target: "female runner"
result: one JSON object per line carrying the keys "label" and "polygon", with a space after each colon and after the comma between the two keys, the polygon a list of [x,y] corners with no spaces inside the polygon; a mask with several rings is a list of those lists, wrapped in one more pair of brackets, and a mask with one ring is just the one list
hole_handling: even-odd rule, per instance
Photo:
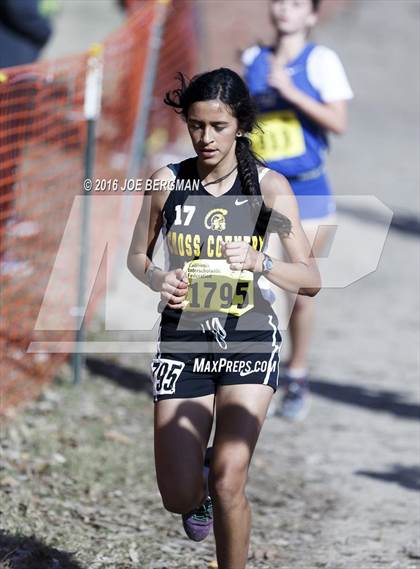
{"label": "female runner", "polygon": [[[256,112],[244,81],[232,70],[221,68],[195,77],[188,83],[180,73],[180,88],[166,95],[165,102],[181,113],[186,122],[196,156],[160,169],[152,175],[155,191],[146,192],[128,255],[128,267],[136,277],[161,295],[160,309],[162,313],[158,351],[152,363],[155,409],[155,462],[158,486],[166,509],[182,515],[185,531],[192,540],[201,541],[210,532],[213,521],[219,569],[243,569],[246,565],[250,536],[251,514],[245,490],[249,465],[271,398],[277,387],[280,337],[274,312],[261,293],[257,282],[263,273],[277,287],[313,297],[320,289],[319,271],[310,255],[310,246],[301,227],[296,200],[286,179],[278,173],[261,167],[252,155],[247,135],[255,128]],[[267,231],[277,231],[291,260],[286,262],[270,258],[263,252]],[[152,263],[153,249],[161,230],[167,247],[168,269],[162,270]],[[204,467],[210,457],[206,452],[215,416],[215,431],[209,469]]]}
{"label": "female runner", "polygon": [[[335,203],[324,167],[328,131],[338,134],[345,132],[347,100],[352,98],[353,94],[342,65],[336,53],[329,48],[307,41],[308,34],[317,21],[317,13],[321,0],[271,0],[270,5],[271,20],[276,32],[276,39],[273,46],[254,46],[244,51],[242,58],[245,68],[245,79],[259,111],[258,122],[262,130],[256,130],[252,138],[254,151],[272,169],[286,176],[296,196],[303,227],[316,257],[323,254],[332,234],[332,226],[336,226]],[[290,419],[303,419],[308,411],[307,359],[314,318],[314,302],[310,297],[288,295],[288,300],[293,306],[290,322],[291,351],[285,372],[286,389],[279,413]],[[275,239],[270,242],[269,251],[276,254]]]}

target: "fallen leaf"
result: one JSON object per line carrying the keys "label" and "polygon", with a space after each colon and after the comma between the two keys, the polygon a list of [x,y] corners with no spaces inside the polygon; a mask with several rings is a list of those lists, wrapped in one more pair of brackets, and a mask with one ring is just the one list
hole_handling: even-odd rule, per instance
{"label": "fallen leaf", "polygon": [[67,460],[64,456],[59,453],[54,453],[52,457],[55,462],[60,464],[64,464],[68,461]]}
{"label": "fallen leaf", "polygon": [[135,544],[131,544],[130,548],[129,549],[129,556],[132,562],[137,564],[138,562],[139,564],[139,557]]}
{"label": "fallen leaf", "polygon": [[277,556],[278,554],[276,550],[277,549],[271,548],[267,549],[266,549],[264,553],[264,559],[269,560],[274,560]]}
{"label": "fallen leaf", "polygon": [[108,440],[124,444],[132,444],[132,441],[133,442],[131,438],[119,432],[112,430],[105,432],[104,437]]}
{"label": "fallen leaf", "polygon": [[2,486],[7,487],[5,486],[15,487],[19,485],[19,482],[16,480],[11,476],[7,475],[0,480],[0,486]]}
{"label": "fallen leaf", "polygon": [[16,408],[13,408],[9,407],[11,408],[6,408],[2,413],[6,418],[7,419],[11,420],[15,419],[18,413]]}
{"label": "fallen leaf", "polygon": [[264,555],[265,553],[263,549],[257,548],[250,552],[249,560],[250,559],[260,561],[264,560]]}
{"label": "fallen leaf", "polygon": [[48,462],[44,461],[43,461],[34,465],[34,471],[38,474],[42,474],[46,472],[49,469],[50,465]]}

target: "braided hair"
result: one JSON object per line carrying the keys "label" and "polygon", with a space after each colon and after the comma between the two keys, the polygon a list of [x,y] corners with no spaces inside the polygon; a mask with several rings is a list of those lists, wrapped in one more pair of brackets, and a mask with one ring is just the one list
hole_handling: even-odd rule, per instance
{"label": "braided hair", "polygon": [[188,82],[183,74],[179,72],[176,76],[180,83],[180,87],[165,94],[164,103],[172,107],[187,120],[190,106],[196,102],[212,100],[219,100],[231,108],[233,116],[237,118],[239,128],[245,135],[236,138],[236,156],[238,164],[238,174],[245,195],[249,196],[251,207],[254,211],[257,221],[257,230],[262,233],[268,232],[277,232],[282,236],[288,236],[291,232],[291,222],[287,217],[267,207],[260,197],[257,164],[266,165],[252,152],[250,140],[246,135],[251,133],[257,126],[257,110],[246,85],[238,74],[227,68],[221,68],[197,75]]}

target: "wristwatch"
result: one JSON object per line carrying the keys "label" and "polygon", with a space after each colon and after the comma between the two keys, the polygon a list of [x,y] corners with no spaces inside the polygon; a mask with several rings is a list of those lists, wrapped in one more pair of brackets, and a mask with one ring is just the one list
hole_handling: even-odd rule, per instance
{"label": "wristwatch", "polygon": [[270,256],[265,253],[263,253],[264,257],[262,264],[263,271],[261,272],[264,274],[268,273],[273,267],[273,262]]}

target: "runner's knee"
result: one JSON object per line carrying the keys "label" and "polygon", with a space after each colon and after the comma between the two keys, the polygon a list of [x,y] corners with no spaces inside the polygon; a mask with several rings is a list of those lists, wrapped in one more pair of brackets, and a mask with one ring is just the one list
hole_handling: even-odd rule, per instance
{"label": "runner's knee", "polygon": [[215,501],[223,504],[227,506],[231,506],[244,497],[245,487],[247,480],[247,464],[237,464],[235,465],[226,465],[221,468],[217,468],[210,474],[210,493]]}
{"label": "runner's knee", "polygon": [[198,507],[203,498],[202,489],[200,488],[194,491],[190,491],[186,488],[182,490],[178,489],[167,495],[161,494],[163,504],[166,510],[173,513],[180,514],[185,514],[190,512]]}

